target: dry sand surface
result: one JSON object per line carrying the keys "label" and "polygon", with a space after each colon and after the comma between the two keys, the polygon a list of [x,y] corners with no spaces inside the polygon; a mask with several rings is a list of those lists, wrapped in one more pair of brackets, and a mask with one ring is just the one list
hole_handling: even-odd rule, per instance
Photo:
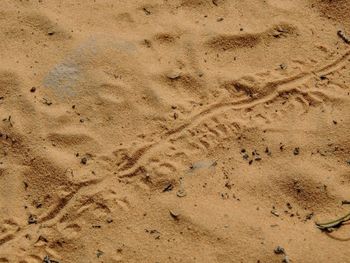
{"label": "dry sand surface", "polygon": [[350,198],[350,0],[0,0],[0,262],[38,263],[103,262],[107,263],[126,262],[164,263],[169,262],[251,262],[255,263],[292,262],[350,262],[350,225],[345,224],[329,234],[316,227],[315,222],[335,219],[349,212],[350,206],[341,202]]}

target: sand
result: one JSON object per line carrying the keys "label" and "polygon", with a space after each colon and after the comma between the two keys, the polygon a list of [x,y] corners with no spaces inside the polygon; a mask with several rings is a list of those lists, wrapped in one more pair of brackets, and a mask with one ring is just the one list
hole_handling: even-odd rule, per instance
{"label": "sand", "polygon": [[350,199],[350,44],[350,2],[345,0],[77,0],[0,0],[0,7],[0,238],[0,262],[36,263],[101,262],[109,263],[122,262],[221,262],[350,262],[350,226],[345,224],[330,234],[317,228],[315,222],[332,220],[350,212],[350,206],[341,202]]}

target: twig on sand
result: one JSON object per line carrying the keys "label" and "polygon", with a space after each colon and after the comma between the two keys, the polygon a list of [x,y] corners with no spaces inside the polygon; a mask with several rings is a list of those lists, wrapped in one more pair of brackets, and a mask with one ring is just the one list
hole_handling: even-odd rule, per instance
{"label": "twig on sand", "polygon": [[315,223],[318,228],[322,230],[328,231],[332,231],[335,228],[339,227],[345,222],[349,221],[350,219],[350,213],[346,214],[346,215],[339,218],[335,220],[330,221],[325,223]]}
{"label": "twig on sand", "polygon": [[350,37],[347,36],[344,31],[340,30],[337,32],[338,35],[345,43],[350,44]]}

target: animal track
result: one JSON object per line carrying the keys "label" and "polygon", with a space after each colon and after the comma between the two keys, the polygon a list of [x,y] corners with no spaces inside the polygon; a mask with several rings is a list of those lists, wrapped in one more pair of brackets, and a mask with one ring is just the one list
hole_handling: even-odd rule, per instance
{"label": "animal track", "polygon": [[[191,261],[206,262],[256,261],[272,262],[273,250],[261,242],[268,244],[275,238],[287,244],[293,260],[312,262],[312,253],[293,253],[300,243],[307,245],[317,240],[311,229],[300,224],[286,234],[278,230],[299,223],[279,209],[280,217],[271,216],[269,207],[275,204],[278,209],[292,201],[293,211],[327,213],[343,198],[350,180],[346,172],[348,168],[349,142],[344,136],[349,122],[346,112],[349,99],[349,50],[342,56],[346,46],[338,36],[336,26],[312,11],[309,17],[301,17],[309,3],[324,3],[331,7],[329,14],[344,22],[344,32],[349,32],[346,16],[344,0],[337,0],[344,10],[336,12],[336,4],[321,0],[312,0],[302,4],[297,1],[242,1],[208,0],[126,1],[124,6],[111,1],[44,1],[14,0],[0,1],[1,51],[3,65],[0,72],[0,180],[2,195],[7,198],[0,219],[0,262],[30,263],[47,261],[72,262],[96,261],[107,262],[134,261],[170,262]],[[338,242],[340,261],[346,261],[346,247]],[[154,247],[172,253],[150,253]],[[320,250],[320,258],[327,258],[329,251]],[[298,156],[293,154],[294,147],[301,147]],[[232,238],[232,231],[241,236],[241,240]],[[259,249],[245,253],[250,245]],[[240,153],[247,148],[248,160]],[[325,247],[329,244],[325,240],[318,245]],[[199,250],[193,250],[193,243],[198,244]],[[316,63],[329,63],[326,67]],[[310,231],[301,235],[300,230]]]}
{"label": "animal track", "polygon": [[[190,121],[168,132],[166,137],[150,146],[138,159],[130,169],[122,172],[119,178],[130,177],[139,174],[146,170],[148,161],[143,160],[153,152],[159,153],[156,148],[161,148],[163,152],[167,152],[171,150],[167,145],[171,142],[171,146],[177,147],[173,145],[179,136],[184,140],[183,132],[188,132],[192,135],[196,135],[194,140],[188,142],[192,149],[209,149],[224,139],[231,136],[237,132],[239,125],[234,121],[220,121],[225,126],[220,129],[231,131],[227,134],[221,130],[217,130],[208,124],[203,124],[206,119],[219,116],[223,114],[227,111],[234,110],[248,109],[274,100],[284,94],[292,92],[296,94],[301,94],[304,99],[310,103],[319,103],[323,100],[318,98],[314,91],[305,91],[297,87],[311,79],[316,75],[330,74],[340,68],[348,59],[350,55],[350,51],[347,51],[343,56],[331,63],[316,70],[309,72],[304,72],[294,76],[279,80],[266,82],[259,87],[255,87],[255,96],[246,96],[246,99],[238,102],[224,102],[210,105],[210,107],[189,119]],[[185,156],[188,154],[176,152],[175,155],[180,156]],[[254,94],[250,90],[248,94]],[[320,90],[317,94],[323,94]],[[219,136],[222,133],[223,138]],[[247,92],[243,92],[247,95]]]}

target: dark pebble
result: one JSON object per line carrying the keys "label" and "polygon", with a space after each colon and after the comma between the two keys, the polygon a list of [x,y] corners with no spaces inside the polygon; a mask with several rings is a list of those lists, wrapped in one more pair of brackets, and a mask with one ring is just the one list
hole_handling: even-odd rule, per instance
{"label": "dark pebble", "polygon": [[84,157],[81,159],[81,163],[85,165],[87,164],[87,159],[88,158]]}
{"label": "dark pebble", "polygon": [[28,224],[36,224],[37,223],[37,219],[36,216],[32,215],[30,215],[28,219]]}
{"label": "dark pebble", "polygon": [[293,154],[295,155],[299,155],[300,151],[299,147],[298,147],[294,149]]}

